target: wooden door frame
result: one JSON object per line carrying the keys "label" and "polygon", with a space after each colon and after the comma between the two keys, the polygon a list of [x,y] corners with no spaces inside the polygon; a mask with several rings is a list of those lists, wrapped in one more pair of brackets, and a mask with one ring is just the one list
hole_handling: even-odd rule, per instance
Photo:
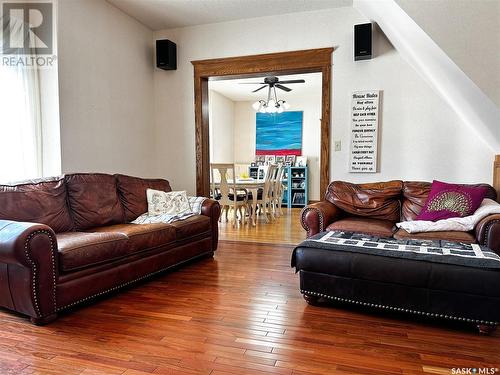
{"label": "wooden door frame", "polygon": [[322,48],[305,50],[245,56],[192,61],[194,68],[195,120],[196,154],[196,191],[198,196],[209,196],[210,185],[209,180],[210,169],[209,140],[209,110],[208,81],[213,80],[245,78],[264,74],[271,75],[286,75],[317,72],[322,73],[322,108],[320,150],[320,196],[323,197],[329,182],[330,153],[331,93],[331,76],[332,54],[335,48]]}
{"label": "wooden door frame", "polygon": [[493,165],[493,186],[497,192],[497,201],[500,202],[500,155],[496,155],[495,158]]}

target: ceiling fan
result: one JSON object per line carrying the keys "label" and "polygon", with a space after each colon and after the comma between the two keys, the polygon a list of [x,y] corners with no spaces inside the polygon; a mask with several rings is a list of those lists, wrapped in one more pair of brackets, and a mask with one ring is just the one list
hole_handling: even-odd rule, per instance
{"label": "ceiling fan", "polygon": [[267,100],[259,100],[253,104],[253,108],[259,112],[264,113],[280,113],[289,108],[289,104],[284,100],[277,100],[276,88],[280,89],[286,92],[292,91],[292,89],[285,86],[283,84],[305,83],[304,79],[292,80],[280,81],[278,77],[274,76],[269,76],[264,78],[264,82],[241,82],[241,84],[259,84],[264,85],[252,91],[252,93],[257,92],[267,87],[268,87],[268,93]]}
{"label": "ceiling fan", "polygon": [[241,82],[241,84],[259,84],[264,85],[259,88],[251,92],[256,92],[268,86],[270,87],[268,88],[274,88],[274,87],[278,88],[287,92],[292,91],[292,89],[282,85],[286,84],[305,83],[305,80],[301,79],[296,80],[292,80],[280,81],[278,77],[274,76],[269,76],[264,78],[264,82]]}

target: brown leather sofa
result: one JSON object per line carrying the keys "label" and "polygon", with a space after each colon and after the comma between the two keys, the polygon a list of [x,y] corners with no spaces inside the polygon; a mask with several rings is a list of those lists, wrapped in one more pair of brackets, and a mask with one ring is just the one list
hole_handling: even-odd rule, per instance
{"label": "brown leather sofa", "polygon": [[[319,232],[332,230],[356,232],[383,237],[393,237],[397,239],[446,240],[468,243],[478,243],[489,247],[500,255],[500,215],[491,215],[483,219],[476,227],[474,231],[468,232],[432,232],[411,234],[394,226],[397,222],[415,219],[420,212],[425,203],[431,188],[431,183],[425,182],[403,181],[396,180],[387,182],[360,184],[356,184],[340,181],[332,182],[329,186],[324,200],[307,206],[303,210],[301,216],[301,223],[309,238]],[[496,200],[497,196],[495,189],[489,185],[481,184],[488,187],[487,197]]]}
{"label": "brown leather sofa", "polygon": [[12,185],[0,185],[0,305],[30,317],[34,324],[45,324],[55,319],[59,311],[130,284],[191,260],[205,256],[212,256],[217,247],[220,207],[217,202],[209,199],[204,201],[201,214],[170,224],[151,224],[137,225],[128,223],[147,211],[146,188],[168,191],[172,190],[168,181],[160,179],[144,179],[122,175],[94,174],[70,174],[60,177],[49,178]]}

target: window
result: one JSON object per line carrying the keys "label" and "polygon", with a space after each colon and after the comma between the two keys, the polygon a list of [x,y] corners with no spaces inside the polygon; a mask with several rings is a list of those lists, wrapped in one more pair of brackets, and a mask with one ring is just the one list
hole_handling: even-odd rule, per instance
{"label": "window", "polygon": [[0,182],[16,181],[60,173],[60,142],[58,112],[57,64],[51,65],[43,64],[46,61],[55,59],[55,27],[38,27],[44,22],[51,22],[53,13],[52,4],[30,3],[31,5],[13,2],[7,11],[2,6],[0,17],[4,28],[3,32],[9,31],[9,38],[0,38],[0,112]]}
{"label": "window", "polygon": [[0,181],[12,181],[42,176],[42,151],[40,94],[37,70],[23,67],[16,67],[0,66]]}

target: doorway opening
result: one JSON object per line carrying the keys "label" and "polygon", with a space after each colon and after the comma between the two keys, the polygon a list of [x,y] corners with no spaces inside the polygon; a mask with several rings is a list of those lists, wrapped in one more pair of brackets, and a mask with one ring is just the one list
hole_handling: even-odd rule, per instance
{"label": "doorway opening", "polygon": [[[209,133],[210,165],[225,163],[234,165],[234,171],[229,171],[228,176],[235,175],[242,196],[246,190],[253,199],[252,186],[257,192],[260,204],[259,215],[253,215],[252,201],[248,202],[247,209],[238,208],[240,220],[243,211],[248,216],[244,220],[245,226],[239,219],[233,227],[234,209],[223,209],[223,219],[221,223],[221,239],[256,241],[264,237],[267,242],[283,241],[296,243],[303,239],[303,233],[299,224],[299,215],[302,208],[310,202],[320,200],[319,178],[321,102],[321,73],[306,73],[297,75],[273,76],[273,81],[283,82],[277,89],[260,83],[269,80],[265,77],[224,80],[209,80]],[[265,181],[269,163],[277,165],[275,181]],[[275,198],[271,206],[265,204],[264,190],[270,199]],[[216,171],[215,180],[220,181],[220,177]],[[270,103],[269,109],[262,107]],[[229,210],[229,221],[225,218]]]}
{"label": "doorway opening", "polygon": [[[320,49],[197,61],[192,62],[194,66],[196,135],[196,178],[197,194],[208,196],[210,192],[210,162],[233,162],[240,168],[236,174],[240,177],[245,177],[251,166],[260,162],[254,155],[266,153],[255,149],[259,147],[256,132],[257,113],[262,112],[262,108],[253,109],[251,101],[269,99],[266,87],[258,86],[251,90],[248,84],[248,93],[261,87],[264,94],[256,93],[252,96],[237,97],[236,93],[230,90],[242,92],[241,87],[245,81],[262,81],[271,76],[282,81],[292,81],[304,79],[310,83],[306,87],[313,88],[315,83],[319,92],[316,98],[320,103],[316,109],[317,113],[310,109],[306,110],[308,118],[304,124],[304,142],[315,133],[306,127],[313,127],[311,117],[316,117],[317,141],[307,142],[303,148],[316,147],[316,153],[308,151],[312,156],[308,163],[314,169],[313,176],[315,183],[308,183],[312,188],[305,202],[322,199],[329,181],[330,135],[331,63],[333,48]],[[263,238],[252,236],[252,240],[259,242],[284,242],[297,243],[290,235],[280,234],[276,227],[262,225],[258,231]],[[280,100],[289,102],[294,107],[285,112],[287,116],[303,116],[305,100],[297,100],[281,87],[278,94]],[[281,222],[281,226],[285,225],[289,233],[296,232],[301,233],[299,218],[300,208],[293,215],[291,210],[285,223]],[[232,111],[222,110],[215,114],[210,111],[211,105],[229,100],[237,102]],[[303,169],[293,171],[289,168],[287,173],[298,178],[293,181],[289,180],[289,190],[293,187],[301,188],[299,178],[307,175]],[[214,125],[235,120],[235,111],[238,124],[229,131],[224,131]],[[230,239],[249,240],[248,236],[242,235],[243,231],[234,231]],[[298,202],[305,196],[297,190],[288,199]],[[296,85],[283,85],[297,92],[302,92],[304,97],[309,97]],[[241,145],[233,141],[241,139]],[[273,234],[270,238],[265,232]],[[269,78],[264,82],[269,83]],[[282,116],[270,116],[276,118]],[[253,135],[248,132],[253,131]]]}

